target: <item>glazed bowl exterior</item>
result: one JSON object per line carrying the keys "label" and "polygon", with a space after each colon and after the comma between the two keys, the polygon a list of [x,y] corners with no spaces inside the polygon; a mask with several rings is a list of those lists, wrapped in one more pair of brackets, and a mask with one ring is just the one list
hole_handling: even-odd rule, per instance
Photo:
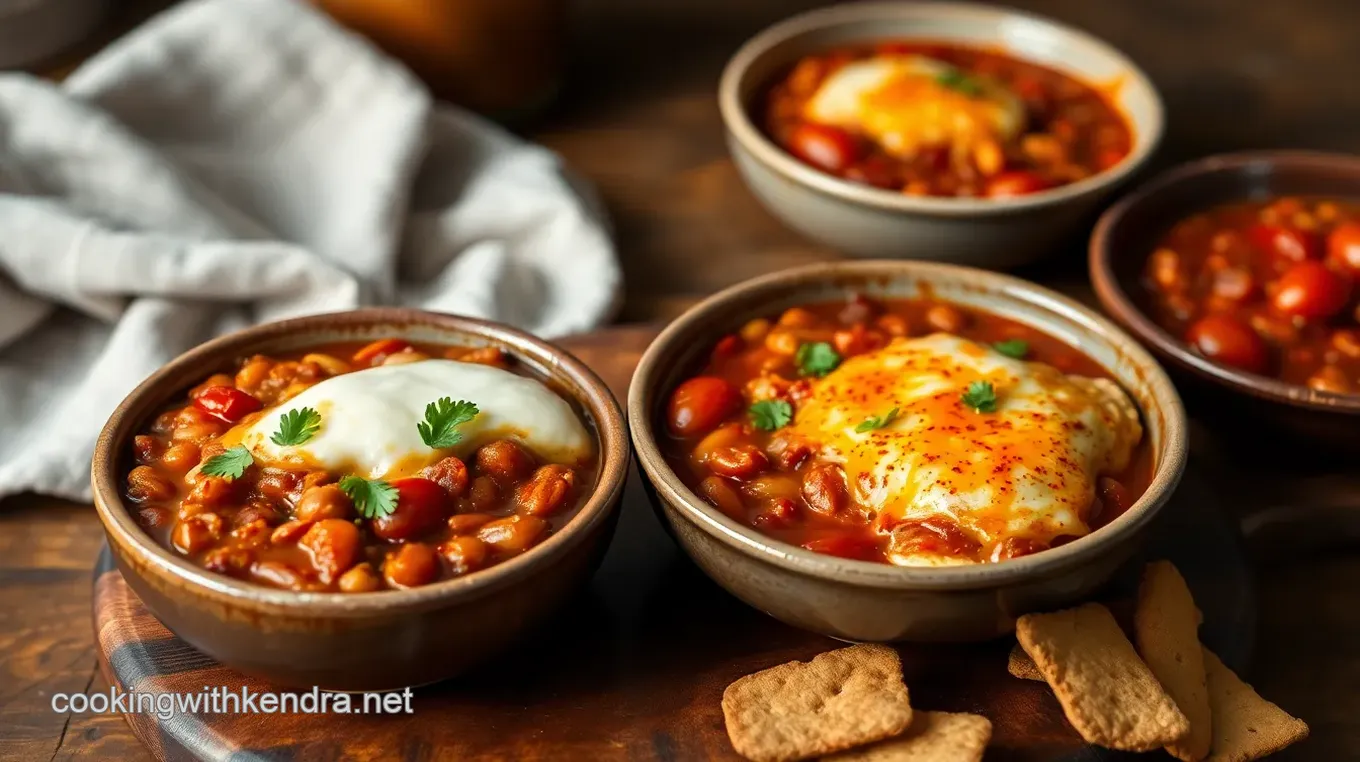
{"label": "glazed bowl exterior", "polygon": [[[757,198],[788,226],[835,249],[859,257],[927,259],[994,268],[1008,268],[1039,259],[1055,250],[1057,243],[1078,232],[1104,198],[1147,161],[1162,138],[1163,112],[1160,97],[1148,77],[1122,53],[1088,34],[1047,19],[1006,8],[967,3],[869,2],[838,5],[801,14],[769,27],[742,46],[726,66],[719,86],[719,102],[729,149],[742,176]],[[885,39],[923,39],[999,49],[1020,59],[1041,64],[1110,90],[1116,106],[1129,122],[1135,139],[1130,155],[1114,168],[1073,184],[1014,199],[921,198],[843,180],[802,163],[769,139],[758,125],[760,104],[769,86],[801,57],[828,47]]]}
{"label": "glazed bowl exterior", "polygon": [[[186,642],[228,666],[284,686],[341,690],[389,690],[430,683],[452,677],[487,659],[540,624],[588,581],[611,539],[630,458],[622,413],[602,380],[567,352],[506,326],[463,317],[401,309],[368,309],[299,318],[258,326],[215,339],[179,357],[148,378],[118,407],[99,436],[91,468],[95,503],[115,561],[126,581],[158,619]],[[122,498],[125,476],[131,466],[131,440],[162,410],[211,373],[231,368],[234,360],[257,353],[288,351],[331,341],[376,339],[384,337],[472,346],[499,346],[569,399],[597,437],[599,475],[579,513],[559,531],[520,556],[473,574],[412,589],[355,594],[298,592],[265,587],[210,572],[161,547],[141,529]]]}
{"label": "glazed bowl exterior", "polygon": [[1214,156],[1188,163],[1158,176],[1110,208],[1098,222],[1089,245],[1089,271],[1101,305],[1112,317],[1168,364],[1197,410],[1213,416],[1222,428],[1243,428],[1243,441],[1262,443],[1262,425],[1293,439],[1328,445],[1352,453],[1360,449],[1360,394],[1329,393],[1234,369],[1209,361],[1156,324],[1149,316],[1148,292],[1142,283],[1147,258],[1174,224],[1197,212],[1219,204],[1281,196],[1360,198],[1360,156],[1294,151],[1262,151]]}
{"label": "glazed bowl exterior", "polygon": [[[742,283],[706,299],[671,324],[644,353],[631,384],[627,411],[636,457],[652,487],[655,507],[681,547],[707,575],[743,601],[791,625],[842,639],[857,641],[966,641],[990,638],[1011,631],[1019,614],[1063,607],[1090,596],[1137,550],[1149,526],[1176,489],[1187,459],[1187,422],[1180,398],[1159,365],[1133,340],[1087,308],[1043,288],[1006,275],[943,264],[895,261],[867,261],[816,265],[789,270]],[[1028,324],[1082,350],[1110,373],[1139,405],[1156,473],[1148,489],[1125,513],[1089,535],[1062,546],[1007,562],[936,568],[911,568],[833,557],[779,542],[727,517],[691,491],[668,465],[662,453],[665,404],[674,386],[699,369],[715,341],[754,317],[767,317],[795,305],[842,299],[853,293],[902,298],[927,295]]]}

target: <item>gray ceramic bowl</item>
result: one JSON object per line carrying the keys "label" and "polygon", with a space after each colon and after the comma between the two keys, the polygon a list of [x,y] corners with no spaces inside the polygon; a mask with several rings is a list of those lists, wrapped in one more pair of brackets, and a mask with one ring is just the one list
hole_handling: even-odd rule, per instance
{"label": "gray ceramic bowl", "polygon": [[[654,488],[657,507],[680,545],[711,578],[747,603],[793,625],[835,637],[859,641],[959,641],[985,639],[1009,631],[1020,614],[1065,606],[1092,594],[1135,551],[1155,515],[1166,504],[1181,477],[1187,458],[1187,419],[1179,397],[1161,368],[1136,342],[1089,309],[1034,284],[1005,275],[949,265],[914,262],[870,261],[816,265],[784,271],[742,283],[708,298],[673,322],[646,351],[633,378],[628,403],[629,423],[638,460]],[[769,316],[796,304],[843,299],[851,291],[890,297],[915,297],[925,289],[935,297],[999,315],[1033,326],[1082,350],[1110,372],[1139,405],[1155,462],[1155,477],[1144,495],[1120,517],[1089,535],[1062,546],[1007,562],[939,568],[907,568],[828,556],[777,541],[731,519],[694,494],[668,466],[657,443],[667,433],[659,426],[670,391],[701,364],[716,340],[754,317]]]}
{"label": "gray ceramic bowl", "polygon": [[[179,357],[148,378],[117,408],[99,436],[92,464],[93,495],[116,564],[131,588],[166,626],[191,645],[232,668],[287,686],[344,690],[379,690],[426,684],[454,676],[498,652],[548,617],[588,580],[610,541],[627,470],[629,450],[621,410],[603,382],[569,353],[508,327],[468,318],[402,309],[370,309],[300,318],[253,327],[207,343]],[[131,439],[161,410],[211,373],[227,369],[235,358],[333,341],[393,337],[447,344],[501,347],[542,379],[551,379],[574,403],[597,437],[599,475],[585,504],[561,530],[520,556],[466,576],[413,589],[360,593],[305,593],[267,588],[208,571],[161,547],[140,528],[122,500],[122,488],[131,464]]]}
{"label": "gray ceramic bowl", "polygon": [[[1123,54],[1088,34],[1044,18],[998,7],[961,3],[873,2],[840,5],[801,14],[768,28],[746,43],[727,64],[719,88],[719,104],[731,153],[744,179],[758,198],[785,223],[812,238],[855,256],[930,259],[990,267],[1009,267],[1035,260],[1053,250],[1053,244],[1074,231],[1108,194],[1148,159],[1163,134],[1163,111],[1160,99],[1148,77]],[[1131,155],[1113,169],[1079,182],[1014,199],[963,199],[916,197],[846,181],[804,164],[767,138],[752,118],[752,109],[777,76],[802,56],[835,45],[892,38],[921,39],[998,47],[1016,57],[1051,67],[1090,82],[1121,82],[1116,103],[1132,124],[1135,140]]]}
{"label": "gray ceramic bowl", "polygon": [[1179,372],[1188,396],[1195,396],[1198,410],[1221,412],[1220,420],[1228,426],[1247,424],[1244,441],[1258,441],[1262,422],[1298,440],[1336,444],[1348,455],[1360,450],[1360,395],[1325,392],[1213,363],[1156,324],[1148,315],[1149,296],[1142,282],[1146,260],[1158,242],[1176,223],[1199,211],[1220,204],[1285,195],[1345,198],[1360,198],[1360,156],[1299,151],[1262,151],[1213,156],[1182,165],[1158,176],[1118,202],[1101,217],[1088,246],[1090,274],[1101,304],[1114,318]]}

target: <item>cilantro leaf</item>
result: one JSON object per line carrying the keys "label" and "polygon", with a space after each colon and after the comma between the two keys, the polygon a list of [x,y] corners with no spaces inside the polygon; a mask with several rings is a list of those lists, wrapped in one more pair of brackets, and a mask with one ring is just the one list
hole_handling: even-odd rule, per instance
{"label": "cilantro leaf", "polygon": [[253,458],[249,450],[243,446],[235,446],[218,455],[209,458],[200,468],[200,472],[206,475],[224,477],[230,479],[238,479],[253,462]]}
{"label": "cilantro leaf", "polygon": [[975,381],[970,383],[961,397],[963,404],[971,408],[978,413],[986,413],[995,412],[997,405],[997,399],[994,387],[990,382],[982,381]]}
{"label": "cilantro leaf", "polygon": [[341,491],[351,498],[358,513],[362,516],[370,519],[390,515],[395,511],[399,496],[398,490],[390,484],[382,480],[371,480],[355,475],[348,475],[341,478],[338,485]]}
{"label": "cilantro leaf", "polygon": [[861,433],[883,428],[891,424],[897,418],[900,408],[894,407],[887,414],[880,416],[871,416],[856,426],[854,431]]}
{"label": "cilantro leaf", "polygon": [[478,407],[472,402],[461,400],[455,402],[446,396],[428,404],[425,410],[425,421],[417,424],[418,430],[425,444],[434,449],[450,448],[461,441],[462,435],[456,428],[474,419],[479,412]]}
{"label": "cilantro leaf", "polygon": [[811,342],[801,344],[798,348],[795,356],[795,360],[803,375],[821,377],[827,375],[841,363],[842,358],[828,342]]}
{"label": "cilantro leaf", "polygon": [[970,97],[975,97],[981,95],[983,91],[982,83],[976,78],[956,68],[951,68],[937,76],[936,81],[942,86]]}
{"label": "cilantro leaf", "polygon": [[1013,339],[994,343],[993,348],[1002,354],[1015,359],[1024,359],[1029,350],[1029,346],[1028,342],[1018,339]]}
{"label": "cilantro leaf", "polygon": [[753,423],[757,428],[768,431],[774,431],[786,425],[791,421],[793,412],[789,402],[782,400],[763,400],[750,405],[749,412]]}
{"label": "cilantro leaf", "polygon": [[271,437],[272,442],[280,446],[294,446],[302,444],[311,439],[317,432],[321,425],[321,416],[315,409],[307,407],[287,411],[279,420],[279,429]]}

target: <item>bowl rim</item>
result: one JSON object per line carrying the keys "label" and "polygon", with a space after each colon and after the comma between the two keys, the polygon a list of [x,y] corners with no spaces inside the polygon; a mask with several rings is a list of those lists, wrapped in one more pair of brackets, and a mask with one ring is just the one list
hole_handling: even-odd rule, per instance
{"label": "bowl rim", "polygon": [[[552,563],[585,540],[617,508],[628,471],[630,448],[621,408],[603,380],[566,350],[506,325],[470,317],[409,308],[379,307],[309,315],[256,325],[212,339],[176,357],[148,377],[123,399],[99,432],[90,468],[95,507],[117,556],[129,552],[138,564],[223,603],[272,614],[349,618],[427,610],[477,598],[510,585]],[[267,587],[206,570],[164,549],[138,525],[120,493],[124,475],[115,466],[147,412],[170,402],[181,389],[165,387],[187,368],[221,366],[226,359],[314,333],[349,329],[380,328],[386,325],[398,336],[402,326],[422,326],[448,334],[448,339],[471,338],[489,342],[544,368],[559,372],[581,391],[572,398],[591,417],[597,437],[599,473],[592,495],[563,527],[521,555],[468,575],[415,588],[357,593],[292,591]]]}
{"label": "bowl rim", "polygon": [[[1149,76],[1124,53],[1098,37],[1048,17],[1003,6],[968,2],[903,2],[891,0],[866,0],[805,11],[769,26],[745,42],[729,60],[722,73],[718,90],[719,110],[729,136],[761,164],[790,181],[835,199],[888,211],[922,213],[946,217],[964,217],[1006,215],[1053,206],[1115,186],[1143,166],[1161,143],[1165,127],[1165,108],[1160,94]],[[1147,90],[1151,105],[1148,128],[1136,134],[1133,150],[1118,165],[1076,182],[1015,198],[989,199],[912,196],[848,181],[804,164],[771,141],[754,123],[740,101],[740,88],[751,66],[781,42],[845,24],[886,17],[907,17],[926,15],[984,18],[1009,17],[1041,25],[1078,42],[1091,46],[1125,70],[1130,84]]]}
{"label": "bowl rim", "polygon": [[1179,367],[1197,376],[1253,397],[1324,412],[1360,414],[1360,394],[1344,394],[1314,390],[1305,386],[1230,368],[1211,361],[1193,352],[1144,313],[1121,283],[1113,265],[1119,244],[1116,238],[1120,225],[1132,212],[1179,185],[1198,181],[1210,175],[1242,173],[1269,173],[1279,166],[1300,169],[1341,168],[1354,175],[1358,192],[1360,188],[1360,155],[1304,150],[1260,150],[1217,154],[1183,163],[1161,173],[1123,197],[1102,214],[1094,228],[1088,244],[1088,265],[1089,275],[1100,303],[1111,316],[1139,339]]}
{"label": "bowl rim", "polygon": [[[691,525],[744,556],[807,576],[874,588],[917,591],[974,590],[1053,577],[1071,568],[1091,562],[1107,550],[1140,533],[1168,501],[1184,471],[1188,457],[1188,423],[1184,407],[1170,379],[1147,351],[1110,321],[1077,302],[1041,286],[1010,275],[952,264],[910,260],[861,260],[850,262],[825,262],[787,269],[736,284],[701,301],[668,325],[645,351],[634,374],[626,405],[635,455],[661,500],[676,509]],[[1163,445],[1151,483],[1137,501],[1112,522],[1065,545],[1004,562],[938,567],[907,567],[829,556],[779,541],[731,519],[690,490],[672,470],[660,450],[651,414],[656,405],[660,372],[678,337],[704,325],[713,313],[740,304],[752,309],[782,288],[815,280],[820,276],[831,279],[911,276],[925,283],[945,279],[969,279],[983,286],[983,290],[1017,297],[1089,331],[1100,333],[1134,364],[1150,388],[1166,424]]]}

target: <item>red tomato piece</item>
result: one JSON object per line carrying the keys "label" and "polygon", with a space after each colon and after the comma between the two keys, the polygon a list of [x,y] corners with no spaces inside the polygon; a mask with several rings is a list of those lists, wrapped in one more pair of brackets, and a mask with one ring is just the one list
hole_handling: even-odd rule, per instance
{"label": "red tomato piece", "polygon": [[229,386],[215,386],[207,389],[194,399],[194,405],[201,411],[230,424],[234,424],[249,414],[262,409],[262,403],[250,394]]}
{"label": "red tomato piece", "polygon": [[1262,224],[1252,225],[1248,232],[1248,237],[1256,247],[1268,255],[1296,262],[1317,258],[1320,253],[1320,245],[1316,237],[1306,232],[1290,228]]}
{"label": "red tomato piece", "polygon": [[1305,261],[1294,265],[1282,274],[1276,283],[1272,304],[1276,311],[1310,320],[1327,318],[1340,312],[1346,305],[1350,297],[1351,283],[1349,277],[1331,269],[1321,262]]}
{"label": "red tomato piece", "polygon": [[715,346],[712,355],[713,360],[718,360],[733,356],[740,352],[743,346],[742,338],[734,334],[730,334],[719,340]]}
{"label": "red tomato piece", "polygon": [[376,364],[389,355],[398,353],[410,348],[411,344],[399,339],[389,338],[375,341],[358,350],[352,357],[353,364],[360,366],[367,366]]}
{"label": "red tomato piece", "polygon": [[1247,324],[1238,318],[1222,313],[1205,316],[1190,326],[1186,336],[1187,342],[1204,356],[1212,360],[1253,373],[1264,373],[1269,360],[1268,348],[1258,334]]}
{"label": "red tomato piece", "polygon": [[849,133],[839,128],[826,125],[804,122],[795,127],[788,137],[788,148],[793,154],[805,162],[821,169],[834,173],[842,172],[857,160],[863,153],[858,140]]}
{"label": "red tomato piece", "polygon": [[993,198],[1005,198],[1022,196],[1042,191],[1051,187],[1051,182],[1036,173],[1025,171],[1011,171],[999,174],[993,177],[987,182],[984,195]]}
{"label": "red tomato piece", "polygon": [[715,428],[728,416],[740,407],[742,399],[739,391],[729,381],[713,376],[698,376],[684,382],[673,392],[669,407],[668,423],[672,432],[680,436],[692,436],[705,433]]}
{"label": "red tomato piece", "polygon": [[817,538],[804,542],[801,547],[816,552],[844,558],[869,561],[883,561],[883,555],[876,542],[867,538],[848,535],[837,535]]}
{"label": "red tomato piece", "polygon": [[1340,224],[1332,230],[1327,239],[1328,261],[1332,266],[1360,277],[1360,222],[1348,221]]}
{"label": "red tomato piece", "polygon": [[393,513],[373,519],[372,526],[374,533],[386,540],[401,541],[411,539],[442,524],[451,511],[452,503],[447,492],[436,482],[423,478],[413,477],[393,481],[390,485],[398,491],[398,503]]}

